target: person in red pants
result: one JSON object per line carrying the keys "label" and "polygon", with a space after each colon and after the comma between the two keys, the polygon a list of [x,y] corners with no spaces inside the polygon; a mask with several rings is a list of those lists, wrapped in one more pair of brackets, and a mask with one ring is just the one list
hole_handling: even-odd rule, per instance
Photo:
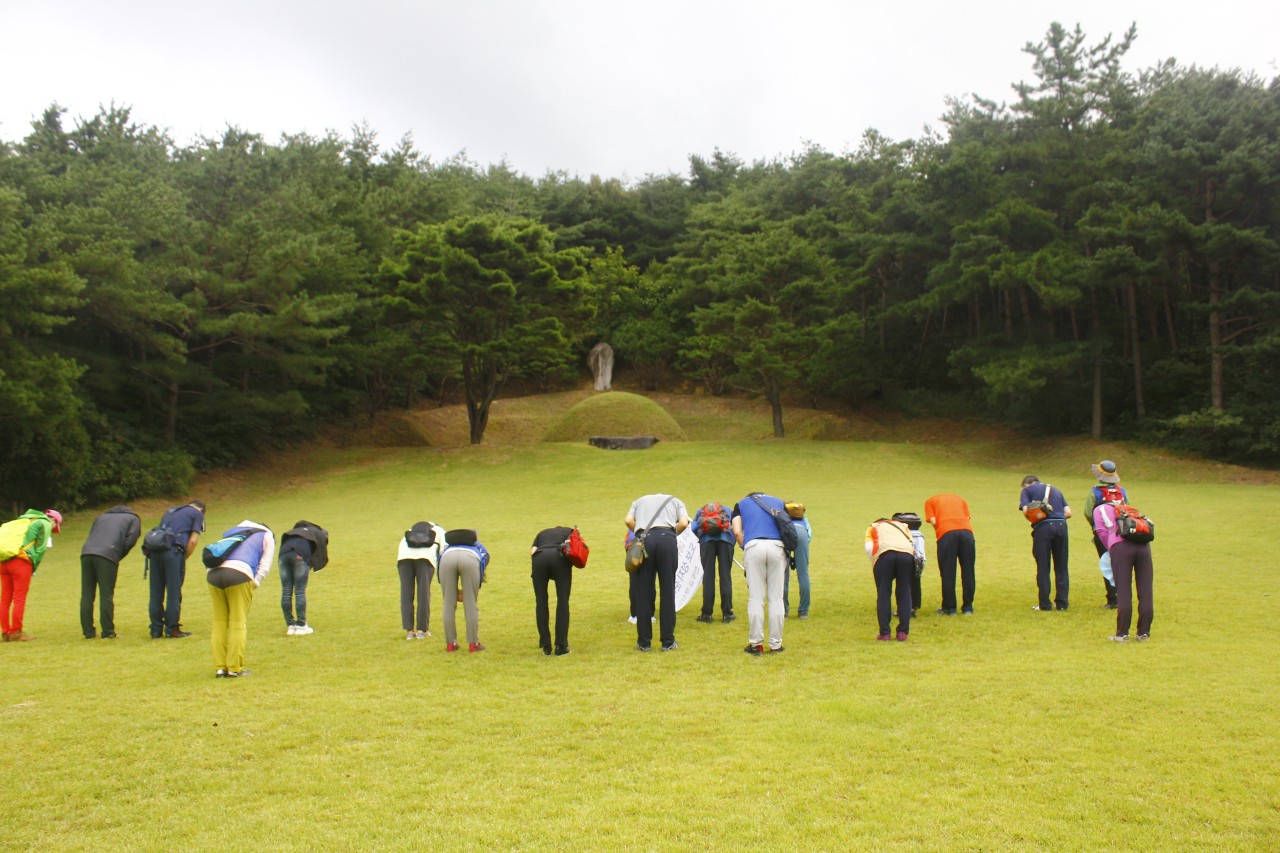
{"label": "person in red pants", "polygon": [[5,642],[20,642],[35,639],[23,631],[26,600],[32,578],[39,566],[47,549],[52,543],[51,535],[60,532],[62,517],[58,511],[50,509],[43,512],[30,508],[20,517],[0,527],[0,542],[9,556],[0,565],[0,631]]}

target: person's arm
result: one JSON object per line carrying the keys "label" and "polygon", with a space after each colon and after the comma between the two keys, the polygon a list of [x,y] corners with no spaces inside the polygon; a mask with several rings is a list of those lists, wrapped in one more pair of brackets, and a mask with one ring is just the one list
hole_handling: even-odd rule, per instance
{"label": "person's arm", "polygon": [[[275,556],[276,546],[273,533],[268,528],[264,533],[262,552],[253,582],[256,589],[269,572]],[[193,532],[193,537],[197,536]]]}
{"label": "person's arm", "polygon": [[740,515],[733,515],[731,522],[731,526],[735,541],[738,547],[741,548],[744,546],[743,535],[744,537],[742,521]]}
{"label": "person's arm", "polygon": [[189,536],[185,551],[185,557],[190,558],[198,547],[199,537],[199,532],[193,530]]}
{"label": "person's arm", "polygon": [[632,512],[628,512],[628,513],[624,520],[626,527],[633,532],[636,530],[636,518]]}
{"label": "person's arm", "polygon": [[691,521],[686,512],[677,521],[675,529],[676,533],[679,534],[689,527]]}
{"label": "person's arm", "polygon": [[34,572],[39,567],[47,548],[52,529],[51,523],[46,520],[33,520],[28,527],[25,538],[29,541],[24,543],[24,548],[27,552]]}
{"label": "person's arm", "polygon": [[133,515],[127,524],[120,557],[122,559],[133,549],[141,535],[140,530],[140,520],[137,515]]}

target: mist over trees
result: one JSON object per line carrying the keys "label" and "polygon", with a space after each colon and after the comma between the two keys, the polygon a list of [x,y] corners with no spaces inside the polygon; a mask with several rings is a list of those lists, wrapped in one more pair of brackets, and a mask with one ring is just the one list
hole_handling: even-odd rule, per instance
{"label": "mist over trees", "polygon": [[561,172],[535,178],[459,156],[434,162],[405,139],[387,148],[364,126],[343,136],[286,136],[274,143],[239,128],[183,146],[114,105],[68,125],[64,110],[53,104],[22,139],[0,145],[0,502],[103,502],[184,490],[198,468],[237,463],[266,448],[307,439],[320,424],[433,401],[467,403],[473,442],[482,442],[490,404],[505,389],[553,389],[575,381],[592,344],[607,339],[617,352],[618,375],[649,387],[700,386],[710,394],[756,394],[773,408],[775,433],[784,436],[787,405],[886,406],[913,413],[982,416],[1048,432],[1140,439],[1251,464],[1280,464],[1280,80],[1166,63],[1133,73],[1122,62],[1136,33],[1096,41],[1055,24],[1027,49],[1033,79],[1016,86],[1009,104],[978,98],[950,101],[939,131],[900,141],[867,130],[858,149],[834,154],[814,146],[779,159],[746,163],[723,150],[691,157],[687,175],[651,175],[633,183]]}

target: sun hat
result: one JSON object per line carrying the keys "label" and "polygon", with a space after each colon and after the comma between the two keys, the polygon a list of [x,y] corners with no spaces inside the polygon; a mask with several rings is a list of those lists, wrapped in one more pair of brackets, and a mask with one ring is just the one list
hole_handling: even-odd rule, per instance
{"label": "sun hat", "polygon": [[1120,483],[1120,478],[1118,473],[1116,464],[1110,460],[1103,460],[1092,465],[1091,470],[1095,477],[1101,482],[1114,485]]}

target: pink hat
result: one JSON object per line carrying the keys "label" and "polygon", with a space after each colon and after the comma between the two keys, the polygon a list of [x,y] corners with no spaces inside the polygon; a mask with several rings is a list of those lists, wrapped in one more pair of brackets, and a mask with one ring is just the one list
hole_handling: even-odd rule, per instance
{"label": "pink hat", "polygon": [[61,513],[53,509],[47,509],[44,514],[48,516],[53,523],[53,533],[59,533],[61,524],[63,520]]}

